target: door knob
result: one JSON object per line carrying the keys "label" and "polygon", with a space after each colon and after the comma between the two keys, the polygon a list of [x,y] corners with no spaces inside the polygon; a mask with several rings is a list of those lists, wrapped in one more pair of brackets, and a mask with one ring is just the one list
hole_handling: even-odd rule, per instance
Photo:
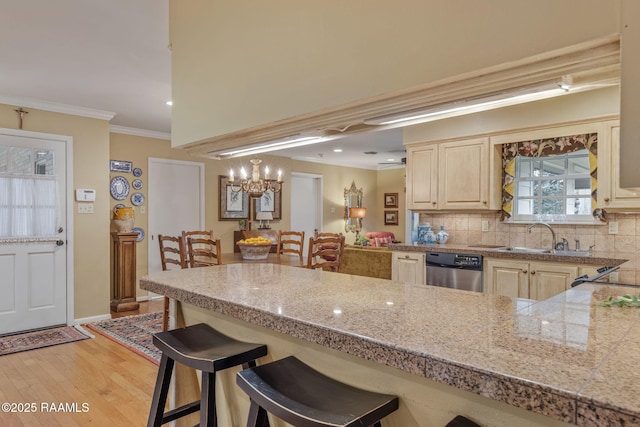
{"label": "door knob", "polygon": [[56,243],[57,246],[62,246],[64,245],[64,241],[62,240],[57,240]]}
{"label": "door knob", "polygon": [[62,233],[64,231],[63,227],[59,227],[57,230],[58,233]]}

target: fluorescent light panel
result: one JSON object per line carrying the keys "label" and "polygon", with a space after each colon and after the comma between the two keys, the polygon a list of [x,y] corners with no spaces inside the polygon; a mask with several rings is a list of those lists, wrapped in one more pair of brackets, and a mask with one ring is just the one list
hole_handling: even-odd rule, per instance
{"label": "fluorescent light panel", "polygon": [[387,125],[410,121],[425,121],[434,120],[443,116],[452,116],[465,114],[512,105],[524,102],[548,98],[567,92],[569,88],[568,80],[562,79],[525,86],[467,99],[436,105],[422,109],[365,119],[364,123],[368,125]]}
{"label": "fluorescent light panel", "polygon": [[295,136],[290,136],[247,146],[240,147],[236,149],[230,149],[210,152],[207,154],[224,158],[239,157],[263,153],[301,146],[313,144],[325,141],[331,138],[315,136],[305,136],[293,135]]}

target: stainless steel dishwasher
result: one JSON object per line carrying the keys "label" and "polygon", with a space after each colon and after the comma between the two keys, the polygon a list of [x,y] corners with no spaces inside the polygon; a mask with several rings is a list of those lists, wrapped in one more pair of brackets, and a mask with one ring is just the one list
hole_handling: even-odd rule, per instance
{"label": "stainless steel dishwasher", "polygon": [[440,252],[427,252],[426,257],[426,284],[431,285],[479,292],[483,292],[483,259],[481,255],[473,254],[450,253]]}

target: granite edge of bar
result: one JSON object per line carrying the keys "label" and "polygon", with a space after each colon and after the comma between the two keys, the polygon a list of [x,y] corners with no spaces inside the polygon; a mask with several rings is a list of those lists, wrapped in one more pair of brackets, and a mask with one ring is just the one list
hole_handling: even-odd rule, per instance
{"label": "granite edge of bar", "polygon": [[638,420],[638,417],[621,408],[599,402],[575,392],[562,390],[528,380],[485,370],[426,354],[417,353],[408,349],[373,340],[344,331],[337,330],[264,311],[256,308],[226,301],[159,283],[144,278],[140,280],[140,288],[164,295],[170,298],[262,327],[299,339],[310,342],[357,357],[391,367],[469,392],[566,422],[576,424],[578,420],[613,419]]}

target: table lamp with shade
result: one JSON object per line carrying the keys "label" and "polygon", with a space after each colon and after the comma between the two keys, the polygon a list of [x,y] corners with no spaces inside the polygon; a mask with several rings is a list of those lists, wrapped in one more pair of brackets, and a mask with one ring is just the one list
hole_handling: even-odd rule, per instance
{"label": "table lamp with shade", "polygon": [[[272,213],[267,211],[268,212],[257,212],[256,215],[256,220],[257,220],[261,221],[258,228],[261,229],[270,229],[269,221],[273,220],[273,216]],[[266,220],[266,225],[265,223]]]}
{"label": "table lamp with shade", "polygon": [[348,212],[349,218],[353,218],[356,219],[353,229],[355,231],[356,235],[355,241],[358,242],[359,238],[359,234],[361,230],[362,226],[362,219],[366,217],[366,208],[360,207],[351,207]]}

